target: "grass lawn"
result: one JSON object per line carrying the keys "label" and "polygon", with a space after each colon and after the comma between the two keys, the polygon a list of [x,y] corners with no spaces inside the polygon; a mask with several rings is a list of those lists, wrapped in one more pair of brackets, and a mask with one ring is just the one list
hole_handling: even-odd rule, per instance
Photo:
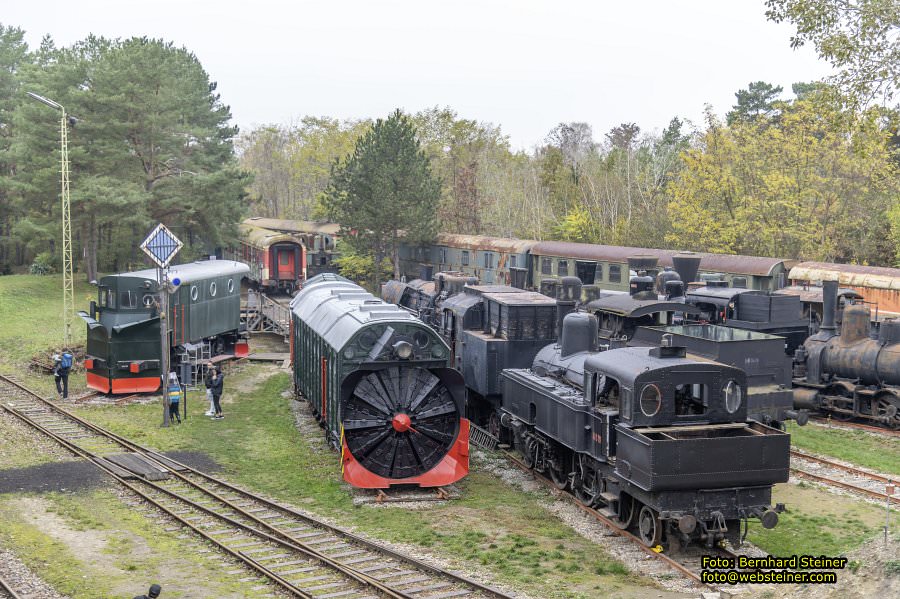
{"label": "grass lawn", "polygon": [[426,509],[415,510],[386,506],[354,506],[351,490],[341,482],[338,453],[323,448],[318,439],[302,439],[293,423],[290,401],[281,395],[290,385],[289,375],[281,373],[268,377],[261,366],[250,366],[226,383],[226,397],[229,383],[244,377],[261,380],[261,387],[239,394],[231,393],[223,422],[201,417],[205,406],[199,393],[189,399],[190,419],[183,425],[160,429],[160,408],[156,405],[134,405],[126,407],[79,407],[80,415],[138,441],[165,450],[193,450],[206,452],[225,467],[228,478],[253,489],[293,503],[381,539],[424,547],[443,557],[454,559],[459,570],[480,571],[495,580],[513,585],[537,597],[556,598],[593,597],[602,589],[614,596],[617,589],[629,596],[634,592],[636,582],[621,565],[549,513],[535,496],[522,492],[485,473],[476,471],[459,484],[462,497],[445,505],[427,504]]}
{"label": "grass lawn", "polygon": [[786,430],[791,434],[791,443],[799,449],[830,456],[885,473],[900,475],[900,437],[879,436],[868,432],[824,427],[811,424],[801,427],[790,421]]}

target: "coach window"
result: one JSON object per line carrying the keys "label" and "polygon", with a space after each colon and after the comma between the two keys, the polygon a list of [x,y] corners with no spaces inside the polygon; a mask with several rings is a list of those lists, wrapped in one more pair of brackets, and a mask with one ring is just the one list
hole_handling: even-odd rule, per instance
{"label": "coach window", "polygon": [[617,264],[613,264],[609,266],[609,281],[613,283],[621,283],[621,266]]}
{"label": "coach window", "polygon": [[290,257],[288,252],[286,251],[282,251],[280,252],[279,253],[279,264],[283,266],[288,266]]}
{"label": "coach window", "polygon": [[209,288],[209,292],[211,297],[215,297],[217,292],[217,287],[216,282],[211,282]]}
{"label": "coach window", "polygon": [[234,281],[233,279],[229,279],[227,285],[228,293],[233,293],[234,291]]}
{"label": "coach window", "polygon": [[552,275],[552,264],[550,258],[541,258],[541,273],[545,275]]}
{"label": "coach window", "polygon": [[747,281],[746,277],[732,277],[732,288],[747,288]]}
{"label": "coach window", "polygon": [[568,275],[568,264],[567,260],[560,260],[558,263],[558,276],[562,277]]}
{"label": "coach window", "polygon": [[190,292],[191,300],[196,302],[199,296],[199,291],[197,287],[195,286],[191,286]]}
{"label": "coach window", "polygon": [[604,269],[602,263],[597,263],[595,273],[595,282],[599,282],[603,280],[603,273]]}
{"label": "coach window", "polygon": [[510,268],[516,268],[517,266],[517,255],[513,254],[510,254],[509,257],[509,264],[508,264]]}
{"label": "coach window", "polygon": [[485,252],[484,255],[484,267],[490,269],[492,269],[494,265],[493,264],[493,254],[490,252]]}
{"label": "coach window", "polygon": [[593,262],[576,261],[575,264],[576,275],[584,285],[590,285],[594,283],[595,279],[596,267],[597,265]]}
{"label": "coach window", "polygon": [[461,263],[464,267],[469,265],[469,251],[464,250],[462,253]]}
{"label": "coach window", "polygon": [[440,250],[440,260],[441,264],[446,264],[447,262],[446,253],[446,249],[442,248]]}

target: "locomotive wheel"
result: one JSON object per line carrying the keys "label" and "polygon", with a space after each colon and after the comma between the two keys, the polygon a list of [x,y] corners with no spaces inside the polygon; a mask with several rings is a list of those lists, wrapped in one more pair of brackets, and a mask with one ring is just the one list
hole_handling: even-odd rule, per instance
{"label": "locomotive wheel", "polygon": [[622,530],[628,529],[631,525],[634,519],[635,505],[633,498],[625,494],[620,494],[619,510],[620,514],[619,517],[611,519],[611,522],[618,528]]}
{"label": "locomotive wheel", "polygon": [[872,403],[872,409],[873,415],[880,419],[879,422],[885,423],[885,425],[892,429],[900,429],[900,399],[892,394],[884,394],[875,398]]}
{"label": "locomotive wheel", "polygon": [[661,540],[661,524],[658,518],[655,510],[646,505],[641,507],[638,519],[638,530],[640,538],[643,544],[649,547],[653,547],[659,544]]}
{"label": "locomotive wheel", "polygon": [[461,417],[453,397],[439,378],[426,369],[411,367],[393,367],[370,372],[358,382],[343,411],[344,438],[350,452],[361,465],[374,474],[391,479],[409,478],[428,472],[444,458],[457,438]]}
{"label": "locomotive wheel", "polygon": [[567,469],[562,466],[556,466],[551,464],[549,468],[550,477],[557,489],[565,490],[568,485],[569,479]]}

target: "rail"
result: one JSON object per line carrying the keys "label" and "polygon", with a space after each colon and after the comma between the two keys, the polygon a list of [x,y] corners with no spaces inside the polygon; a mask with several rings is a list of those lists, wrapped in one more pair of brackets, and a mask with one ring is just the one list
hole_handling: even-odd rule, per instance
{"label": "rail", "polygon": [[[379,597],[410,599],[435,592],[437,596],[494,599],[510,599],[509,595],[453,572],[442,570],[385,548],[293,509],[196,470],[95,425],[46,400],[14,379],[0,375],[0,396],[2,408],[60,444],[74,454],[89,460],[138,496],[293,596],[304,597],[340,596],[349,599],[372,599]],[[168,476],[159,480],[126,480],[121,467],[116,468],[113,452],[123,450],[156,465]]]}

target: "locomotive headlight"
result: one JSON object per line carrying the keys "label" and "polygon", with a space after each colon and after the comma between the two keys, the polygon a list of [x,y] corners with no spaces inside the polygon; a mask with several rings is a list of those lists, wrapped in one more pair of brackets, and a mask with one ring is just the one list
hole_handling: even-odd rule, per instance
{"label": "locomotive headlight", "polygon": [[393,349],[396,356],[400,359],[404,360],[408,359],[412,356],[413,352],[413,348],[412,344],[406,341],[398,341],[393,345]]}
{"label": "locomotive headlight", "polygon": [[343,351],[344,358],[349,360],[354,358],[355,354],[354,350],[352,347],[348,347]]}

